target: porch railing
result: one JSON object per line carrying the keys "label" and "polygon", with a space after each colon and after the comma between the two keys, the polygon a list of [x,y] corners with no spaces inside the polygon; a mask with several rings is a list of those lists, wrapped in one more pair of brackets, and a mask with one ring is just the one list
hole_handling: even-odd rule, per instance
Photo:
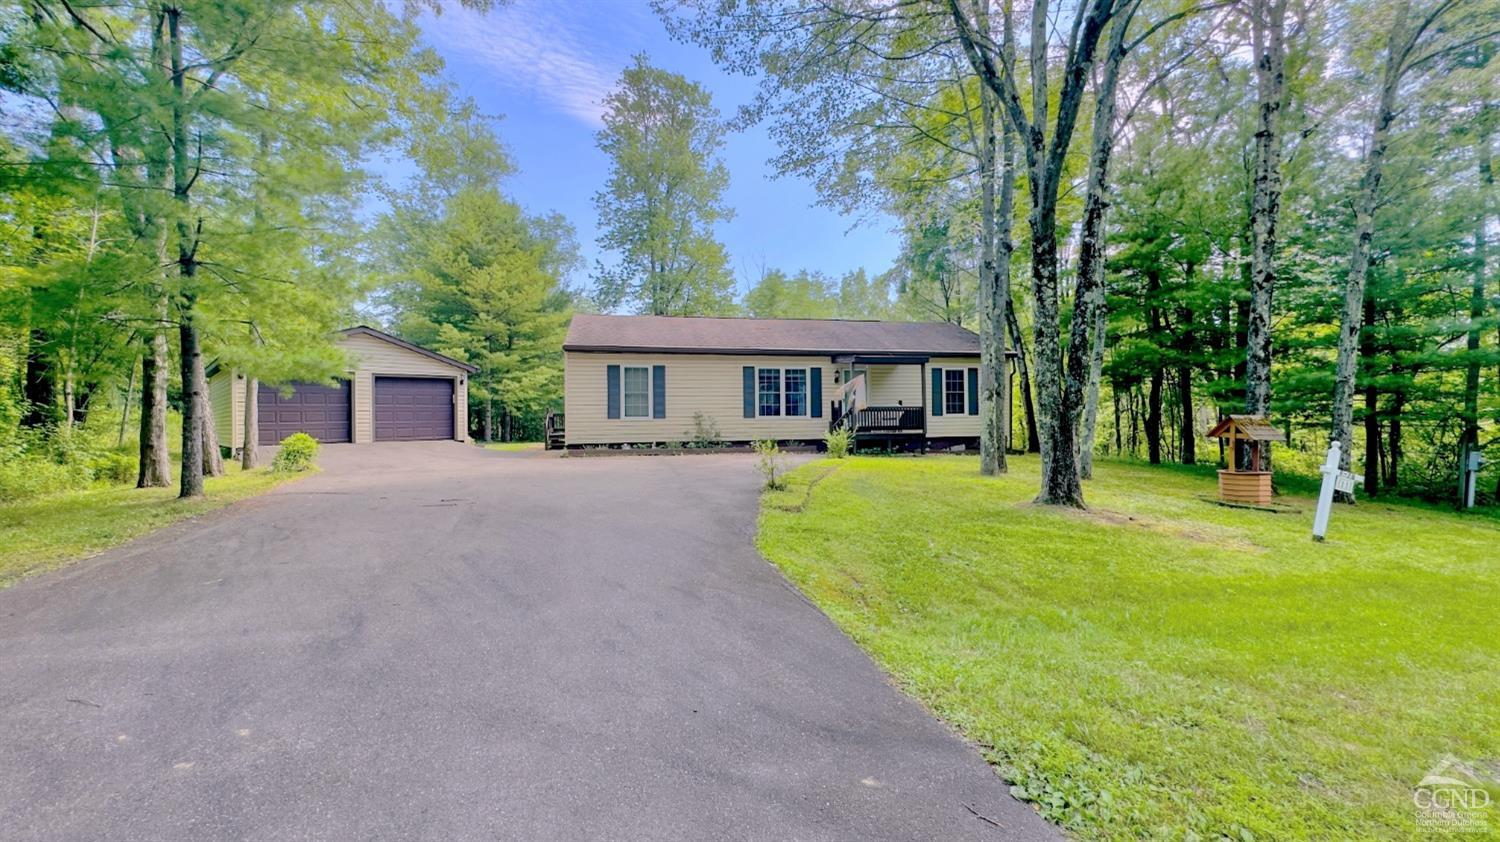
{"label": "porch railing", "polygon": [[838,429],[841,425],[856,434],[882,434],[921,433],[924,428],[923,407],[907,407],[901,406],[889,407],[871,406],[845,413],[836,408],[829,429]]}

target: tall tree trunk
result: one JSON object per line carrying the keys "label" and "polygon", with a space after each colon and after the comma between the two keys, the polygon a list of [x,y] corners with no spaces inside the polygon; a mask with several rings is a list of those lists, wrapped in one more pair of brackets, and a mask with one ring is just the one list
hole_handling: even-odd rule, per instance
{"label": "tall tree trunk", "polygon": [[1158,365],[1151,372],[1147,402],[1147,412],[1145,420],[1145,433],[1147,441],[1148,459],[1151,464],[1160,464],[1162,460],[1162,393],[1164,377],[1164,369]]}
{"label": "tall tree trunk", "polygon": [[[1370,378],[1364,390],[1364,430],[1365,452],[1363,492],[1372,496],[1379,493],[1380,487],[1379,457],[1381,450],[1381,433],[1378,409],[1378,391],[1374,378]],[[1361,353],[1367,368],[1372,365],[1377,352],[1373,329],[1378,319],[1374,299],[1367,296],[1363,306],[1363,329],[1361,333]]]}
{"label": "tall tree trunk", "polygon": [[[981,355],[980,378],[980,471],[982,475],[997,475],[1007,471],[1008,421],[1001,398],[1007,375],[1005,312],[1009,301],[1009,233],[1013,188],[1010,166],[1011,134],[1006,132],[1004,162],[1000,160],[997,139],[997,103],[995,93],[985,86],[980,87],[981,131],[979,165],[981,188],[981,214],[980,335]],[[988,32],[988,14],[981,11],[978,23]],[[999,203],[1001,207],[997,209],[997,179],[1001,181]]]}
{"label": "tall tree trunk", "polygon": [[1196,439],[1198,432],[1194,405],[1192,383],[1192,367],[1187,364],[1180,364],[1177,369],[1177,390],[1179,395],[1181,416],[1179,432],[1180,436],[1180,462],[1189,465],[1196,464]]}
{"label": "tall tree trunk", "polygon": [[1040,440],[1026,348],[1017,316],[1013,307],[1007,309],[1007,319],[1009,323],[1011,337],[1017,351],[1016,359],[1020,379],[1023,409],[1027,438],[1026,453],[1040,454]]}
{"label": "tall tree trunk", "polygon": [[1119,384],[1112,381],[1112,400],[1114,427],[1114,453],[1117,457],[1123,455],[1123,448]]}
{"label": "tall tree trunk", "polygon": [[1112,22],[1102,73],[1096,90],[1087,186],[1078,267],[1079,277],[1089,279],[1079,293],[1090,296],[1086,311],[1091,315],[1086,333],[1073,332],[1073,337],[1084,336],[1088,346],[1088,360],[1082,410],[1083,414],[1080,435],[1078,471],[1082,479],[1092,479],[1100,384],[1107,329],[1105,259],[1107,249],[1106,220],[1108,205],[1108,174],[1114,140],[1114,128],[1119,70],[1125,54],[1124,36],[1132,15],[1126,11]]}
{"label": "tall tree trunk", "polygon": [[[1272,301],[1275,284],[1276,227],[1282,188],[1279,116],[1283,106],[1285,84],[1284,61],[1284,30],[1286,0],[1253,0],[1251,7],[1252,38],[1256,57],[1256,67],[1258,125],[1256,133],[1251,212],[1252,254],[1247,330],[1246,412],[1253,415],[1269,415],[1271,406],[1272,337],[1271,333]],[[1262,462],[1256,469],[1269,470],[1269,448],[1261,448]]]}
{"label": "tall tree trunk", "polygon": [[138,487],[166,487],[172,484],[170,458],[167,443],[167,395],[169,359],[167,338],[161,326],[153,326],[141,364],[141,387]]}
{"label": "tall tree trunk", "polygon": [[248,376],[245,379],[243,425],[241,455],[241,469],[250,470],[257,467],[259,463],[258,414],[258,402],[259,386],[257,378]]}
{"label": "tall tree trunk", "polygon": [[1494,181],[1490,132],[1487,122],[1490,107],[1484,106],[1476,123],[1479,127],[1478,164],[1478,181],[1481,188],[1474,228],[1473,269],[1469,313],[1470,317],[1466,340],[1467,360],[1463,401],[1464,425],[1461,442],[1461,453],[1465,455],[1479,448],[1479,419],[1481,326],[1486,312],[1487,229],[1489,218],[1489,202],[1494,190]]}
{"label": "tall tree trunk", "polygon": [[490,397],[486,396],[484,403],[483,432],[483,437],[485,442],[493,442],[493,401]]}
{"label": "tall tree trunk", "polygon": [[[1355,202],[1355,224],[1350,268],[1347,274],[1337,355],[1331,429],[1331,439],[1342,444],[1340,468],[1347,471],[1351,465],[1353,400],[1357,378],[1359,337],[1364,319],[1364,296],[1374,237],[1375,215],[1388,145],[1390,128],[1396,116],[1396,100],[1405,60],[1399,41],[1404,33],[1411,0],[1401,0],[1398,10],[1398,19],[1392,26],[1384,76],[1364,162],[1364,168]],[[1341,493],[1335,497],[1342,502],[1353,502],[1352,495]]]}
{"label": "tall tree trunk", "polygon": [[1403,417],[1406,400],[1406,391],[1399,387],[1392,392],[1387,413],[1387,472],[1384,485],[1391,490],[1399,489],[1401,462],[1404,454],[1403,433]]}
{"label": "tall tree trunk", "polygon": [[181,22],[181,8],[170,6],[165,9],[171,72],[171,136],[173,193],[177,248],[178,291],[175,299],[177,304],[183,413],[180,498],[203,496],[203,407],[206,400],[199,329],[197,324],[196,257],[197,245],[190,198],[194,175],[189,174],[188,133],[188,96],[185,89],[186,70]]}
{"label": "tall tree trunk", "polygon": [[128,371],[128,377],[123,397],[123,405],[121,419],[118,431],[116,448],[122,447],[127,429],[134,396],[137,365],[133,362]]}
{"label": "tall tree trunk", "polygon": [[1161,309],[1162,287],[1159,267],[1154,266],[1147,271],[1146,303],[1147,329],[1152,343],[1158,349],[1152,360],[1149,381],[1145,427],[1149,463],[1160,464],[1162,460],[1162,391],[1164,383],[1164,367],[1162,359],[1163,346],[1166,333]]}

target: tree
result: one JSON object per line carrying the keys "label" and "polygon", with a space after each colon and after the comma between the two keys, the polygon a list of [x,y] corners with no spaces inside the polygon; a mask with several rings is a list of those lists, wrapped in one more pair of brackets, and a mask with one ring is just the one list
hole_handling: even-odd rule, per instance
{"label": "tree", "polygon": [[[1255,415],[1269,415],[1271,406],[1272,337],[1272,302],[1276,279],[1276,231],[1282,192],[1281,165],[1282,146],[1280,120],[1285,94],[1285,22],[1288,0],[1252,0],[1249,7],[1257,94],[1257,121],[1251,207],[1252,249],[1250,295],[1247,328],[1247,348],[1245,412]],[[1256,469],[1268,470],[1270,448],[1262,450],[1262,464]]]}
{"label": "tree", "polygon": [[679,75],[651,66],[642,54],[622,74],[619,87],[605,99],[604,127],[598,134],[598,147],[612,159],[607,187],[595,196],[604,247],[619,255],[614,267],[599,266],[595,278],[598,303],[608,310],[627,304],[641,312],[658,315],[716,314],[732,307],[732,281],[724,248],[713,236],[713,225],[733,215],[722,201],[729,173],[717,155],[723,144],[724,126],[707,90]]}
{"label": "tree", "polygon": [[[1375,234],[1375,218],[1393,127],[1398,116],[1398,97],[1409,74],[1432,64],[1437,58],[1496,37],[1496,19],[1477,4],[1460,0],[1435,0],[1423,9],[1414,10],[1412,0],[1396,0],[1389,12],[1390,18],[1381,57],[1380,83],[1371,114],[1358,188],[1354,200],[1355,217],[1352,250],[1345,282],[1333,394],[1331,439],[1343,443],[1340,469],[1349,470],[1353,450],[1351,438],[1360,335],[1365,319],[1365,293]],[[1449,26],[1458,13],[1478,9],[1477,19],[1458,18],[1469,26]],[[1352,496],[1340,494],[1340,499],[1352,503]]]}
{"label": "tree", "polygon": [[837,291],[829,281],[819,274],[802,271],[791,277],[781,270],[766,270],[744,296],[744,309],[748,315],[759,318],[832,318],[839,312],[840,304]]}

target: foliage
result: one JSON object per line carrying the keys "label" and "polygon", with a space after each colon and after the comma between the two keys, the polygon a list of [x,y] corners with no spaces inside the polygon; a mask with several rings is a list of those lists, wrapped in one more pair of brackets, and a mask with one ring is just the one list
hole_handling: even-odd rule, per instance
{"label": "foliage", "polygon": [[305,471],[313,467],[319,448],[318,441],[306,433],[299,432],[286,437],[280,443],[280,448],[272,462],[271,471],[278,473],[295,473]]}
{"label": "foliage", "polygon": [[724,247],[713,237],[712,225],[733,215],[722,199],[730,175],[718,156],[726,130],[707,90],[679,75],[651,66],[642,54],[623,73],[618,88],[605,98],[604,128],[598,134],[598,146],[611,160],[610,176],[605,188],[594,196],[601,230],[600,245],[619,257],[613,266],[600,265],[595,272],[596,302],[607,311],[627,305],[643,313],[662,315],[722,314],[732,310],[732,280]]}
{"label": "foliage", "polygon": [[752,447],[757,456],[757,470],[764,476],[765,488],[773,490],[784,488],[784,456],[775,440],[759,440],[752,443]]}
{"label": "foliage", "polygon": [[853,438],[853,433],[845,427],[840,427],[825,434],[825,445],[828,456],[834,459],[843,459],[850,455]]}
{"label": "foliage", "polygon": [[49,570],[131,540],[181,520],[218,509],[234,501],[264,492],[290,476],[263,471],[242,472],[231,462],[225,476],[206,480],[207,497],[188,500],[174,499],[176,490],[164,488],[139,489],[119,486],[93,486],[33,500],[0,504],[0,545],[6,548],[0,555],[0,589],[24,577]]}
{"label": "foliage", "polygon": [[717,420],[712,416],[697,410],[693,417],[693,428],[690,432],[692,447],[706,449],[720,447],[723,443],[721,430]]}
{"label": "foliage", "polygon": [[[1500,708],[1481,702],[1500,693],[1500,675],[1470,666],[1500,658],[1500,639],[1479,634],[1500,596],[1494,547],[1500,540],[1500,512],[1466,518],[1441,509],[1365,501],[1334,513],[1329,543],[1309,541],[1313,501],[1303,494],[1287,500],[1298,513],[1274,514],[1215,506],[1213,471],[1100,461],[1090,488],[1092,514],[1028,506],[1039,471],[1035,457],[1013,458],[1009,476],[981,478],[964,458],[890,459],[859,457],[828,476],[814,466],[792,472],[788,489],[765,498],[758,542],[762,552],[909,691],[980,746],[1017,793],[1081,838],[1410,838],[1419,836],[1411,789],[1444,755],[1482,759],[1500,754]],[[804,510],[780,506],[821,477]]]}
{"label": "foliage", "polygon": [[469,399],[486,441],[497,433],[496,407],[514,435],[530,438],[540,434],[546,412],[560,404],[562,391],[562,341],[571,312],[572,298],[562,279],[577,258],[570,227],[555,217],[530,217],[492,185],[461,188],[444,200],[437,214],[414,199],[386,218],[382,230],[390,283],[382,291],[383,303],[393,311],[395,333],[479,368],[469,379]]}

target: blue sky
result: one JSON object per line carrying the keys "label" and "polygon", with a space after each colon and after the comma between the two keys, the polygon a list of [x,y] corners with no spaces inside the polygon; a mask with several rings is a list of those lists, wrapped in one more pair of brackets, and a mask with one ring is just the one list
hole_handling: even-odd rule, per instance
{"label": "blue sky", "polygon": [[[574,284],[584,286],[600,254],[592,197],[607,179],[608,159],[595,147],[595,134],[600,127],[600,103],[636,52],[645,52],[654,64],[680,74],[709,88],[720,111],[728,116],[752,97],[755,81],[721,72],[700,48],[674,42],[643,0],[517,0],[513,4],[482,15],[455,6],[422,21],[427,40],[445,59],[448,77],[487,113],[504,116],[497,126],[520,171],[506,181],[507,192],[531,212],[559,211],[575,226],[584,262]],[[732,175],[726,201],[736,212],[733,220],[719,224],[716,234],[727,247],[740,290],[764,268],[820,270],[834,277],[858,266],[876,274],[889,267],[898,249],[886,218],[875,213],[856,219],[816,205],[813,187],[797,178],[777,178],[767,162],[778,150],[761,127],[729,136],[722,155]]]}

